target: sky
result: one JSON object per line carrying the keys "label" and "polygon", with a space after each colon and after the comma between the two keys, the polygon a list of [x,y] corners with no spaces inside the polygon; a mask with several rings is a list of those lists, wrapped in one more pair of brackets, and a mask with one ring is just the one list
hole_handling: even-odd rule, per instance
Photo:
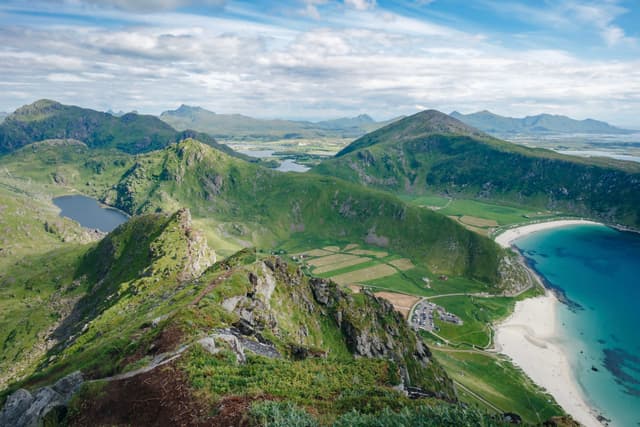
{"label": "sky", "polygon": [[623,126],[640,128],[640,2],[636,0],[338,0],[227,1],[223,0],[0,0],[0,111],[10,112],[42,97],[94,109],[156,114],[183,104],[200,106],[219,113],[240,113],[256,117],[319,120],[367,113],[379,121],[429,108],[467,113],[486,109],[499,114],[517,117],[542,113],[562,114],[581,119],[590,117]]}

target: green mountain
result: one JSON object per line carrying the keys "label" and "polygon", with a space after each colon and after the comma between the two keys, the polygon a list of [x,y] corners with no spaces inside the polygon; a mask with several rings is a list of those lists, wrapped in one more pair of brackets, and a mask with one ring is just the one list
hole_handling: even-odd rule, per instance
{"label": "green mountain", "polygon": [[[9,268],[2,276],[3,302],[46,300],[30,310],[20,303],[16,306],[28,323],[5,321],[0,337],[18,355],[28,348],[20,348],[46,330],[54,344],[37,361],[35,372],[3,393],[22,389],[8,398],[9,408],[0,413],[3,425],[23,425],[24,417],[79,425],[92,424],[154,424],[162,419],[185,422],[185,408],[190,425],[199,417],[214,426],[225,421],[216,414],[236,396],[243,396],[244,407],[266,400],[313,407],[319,416],[328,420],[365,407],[376,411],[389,404],[396,408],[418,407],[402,393],[407,389],[433,398],[422,402],[434,410],[445,409],[459,417],[471,416],[483,418],[481,413],[468,414],[454,403],[458,400],[452,383],[426,345],[389,303],[368,293],[353,294],[326,280],[309,278],[296,267],[279,258],[245,250],[217,264],[202,235],[194,227],[187,209],[171,215],[153,214],[133,218],[96,244],[76,247],[60,265],[42,256]],[[136,396],[142,404],[122,404],[123,396]],[[71,311],[60,317],[61,303],[66,301]],[[37,389],[35,403],[23,388]],[[3,352],[2,364],[6,364],[11,353]],[[36,313],[42,314],[40,323],[33,323]],[[58,412],[57,407],[69,406],[69,410]],[[56,276],[55,284],[47,284],[51,276]],[[160,412],[165,405],[170,409],[166,415]],[[38,388],[55,382],[54,388]]]}
{"label": "green mountain", "polygon": [[238,114],[217,114],[200,107],[182,105],[177,109],[163,112],[159,118],[177,129],[194,129],[211,135],[218,138],[233,139],[277,139],[300,138],[335,137],[348,138],[357,137],[383,126],[388,122],[376,122],[368,115],[317,122],[297,121],[274,119],[275,120],[258,119]]}
{"label": "green mountain", "polygon": [[403,194],[445,193],[456,197],[473,198],[525,205],[591,217],[636,228],[640,226],[640,165],[607,159],[586,159],[562,155],[547,150],[527,148],[493,138],[445,114],[431,110],[418,113],[359,138],[337,154],[335,158],[324,161],[312,171],[318,173],[338,177],[367,186]]}
{"label": "green mountain", "polygon": [[10,174],[59,187],[79,189],[131,214],[172,212],[182,207],[190,208],[194,216],[228,240],[224,245],[231,250],[250,245],[269,248],[284,245],[291,248],[308,249],[308,242],[329,241],[381,246],[410,257],[437,272],[465,276],[498,286],[499,266],[503,254],[493,242],[466,230],[448,218],[433,212],[407,205],[391,195],[332,178],[308,174],[282,173],[237,159],[194,140],[185,140],[161,150],[131,158],[114,156],[111,151],[93,150],[78,145],[40,144],[26,147],[0,161],[0,166]]}
{"label": "green mountain", "polygon": [[[459,404],[460,393],[428,345],[387,302],[365,290],[358,294],[327,279],[309,276],[307,265],[295,255],[274,256],[271,252],[299,252],[331,244],[383,250],[396,255],[395,261],[412,262],[418,282],[427,277],[452,276],[443,286],[450,292],[462,284],[475,292],[503,293],[520,273],[512,257],[493,242],[430,210],[409,206],[392,195],[333,178],[309,174],[280,173],[233,157],[190,138],[160,150],[132,156],[115,149],[93,148],[75,140],[50,140],[31,144],[0,158],[0,225],[4,231],[0,246],[0,382],[0,425],[88,425],[194,424],[223,425],[371,425],[373,418],[382,425],[503,425],[502,411],[492,414]],[[78,191],[89,194],[136,216],[105,237],[87,232],[72,221],[59,218],[49,198]],[[563,412],[514,369],[505,389],[522,397],[529,421]],[[253,245],[260,249],[233,249]]]}
{"label": "green mountain", "polygon": [[490,134],[501,135],[517,134],[528,135],[561,134],[622,134],[632,133],[636,132],[612,126],[607,123],[591,119],[577,120],[561,115],[542,114],[520,118],[504,117],[485,110],[467,115],[454,111],[450,115],[454,118]]}
{"label": "green mountain", "polygon": [[129,113],[117,117],[110,114],[75,106],[64,105],[50,100],[40,100],[22,107],[6,117],[0,125],[0,155],[10,152],[30,143],[51,139],[72,139],[81,141],[91,148],[114,148],[132,154],[156,150],[188,137],[196,137],[206,143],[230,154],[248,160],[248,157],[235,152],[228,147],[217,143],[212,137],[190,130],[179,132],[154,116]]}

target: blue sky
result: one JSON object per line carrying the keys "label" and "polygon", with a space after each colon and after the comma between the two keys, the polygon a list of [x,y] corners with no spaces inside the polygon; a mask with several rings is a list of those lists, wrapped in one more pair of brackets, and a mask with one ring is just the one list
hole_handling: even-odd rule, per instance
{"label": "blue sky", "polygon": [[380,120],[428,108],[469,112],[486,109],[505,115],[522,116],[544,112],[602,119],[619,125],[640,127],[640,3],[635,0],[513,0],[400,0],[291,0],[278,2],[215,0],[0,0],[0,110],[9,111],[43,97],[94,108],[156,113],[185,104],[198,105],[217,112],[313,120],[367,113]]}

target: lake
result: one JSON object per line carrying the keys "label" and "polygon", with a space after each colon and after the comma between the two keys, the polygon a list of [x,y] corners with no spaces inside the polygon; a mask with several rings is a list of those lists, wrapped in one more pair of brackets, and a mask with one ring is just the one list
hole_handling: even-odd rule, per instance
{"label": "lake", "polygon": [[282,159],[277,156],[274,156],[275,150],[258,150],[236,149],[237,152],[256,158],[276,158],[281,161],[280,165],[275,169],[282,172],[297,172],[302,173],[308,171],[310,168],[304,165],[297,163],[295,160],[286,158]]}
{"label": "lake", "polygon": [[60,216],[66,217],[76,221],[86,228],[97,229],[103,232],[110,232],[119,225],[127,221],[129,218],[125,213],[116,209],[102,205],[96,199],[81,195],[70,195],[58,197],[53,199],[53,203],[61,209]]}

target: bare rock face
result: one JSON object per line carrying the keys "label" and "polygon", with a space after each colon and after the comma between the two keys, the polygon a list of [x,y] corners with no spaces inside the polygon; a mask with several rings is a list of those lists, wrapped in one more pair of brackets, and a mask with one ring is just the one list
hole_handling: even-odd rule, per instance
{"label": "bare rock face", "polygon": [[52,386],[46,386],[36,390],[33,394],[24,389],[20,389],[9,396],[4,406],[0,412],[0,426],[29,427],[39,425],[41,420],[53,409],[60,406],[66,406],[71,399],[74,393],[78,391],[83,382],[83,378],[81,373],[77,371],[59,380]]}

